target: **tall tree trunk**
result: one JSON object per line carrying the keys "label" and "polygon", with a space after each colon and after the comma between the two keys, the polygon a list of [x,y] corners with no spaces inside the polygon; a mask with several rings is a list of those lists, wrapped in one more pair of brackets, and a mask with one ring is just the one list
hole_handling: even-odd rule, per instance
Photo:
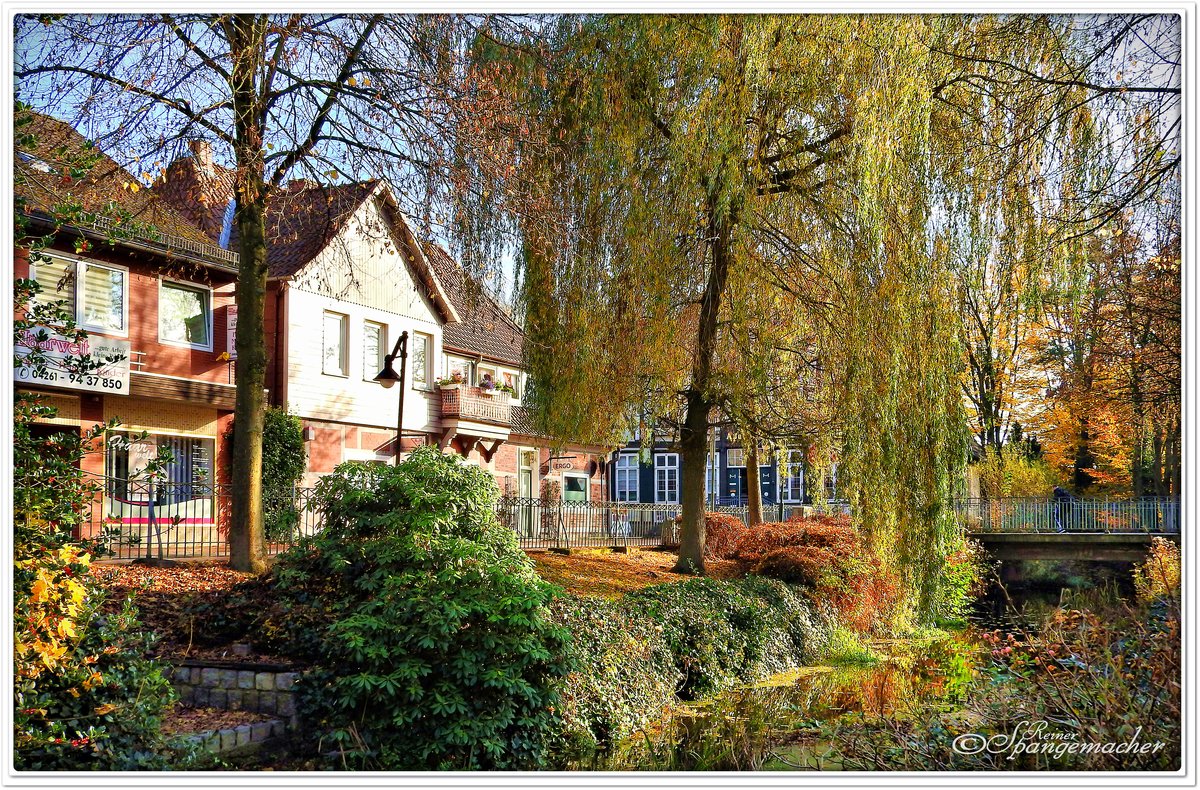
{"label": "tall tree trunk", "polygon": [[1181,495],[1182,471],[1181,454],[1182,413],[1181,411],[1172,416],[1167,457],[1169,486],[1166,493],[1171,496],[1177,496]]}
{"label": "tall tree trunk", "polygon": [[249,15],[238,15],[229,25],[231,49],[233,53],[231,83],[236,129],[237,190],[235,216],[240,237],[240,259],[235,298],[239,316],[236,340],[237,370],[232,469],[232,521],[229,535],[231,568],[258,573],[265,569],[262,488],[262,441],[266,403],[264,392],[267,363],[264,322],[267,275],[267,251],[265,234],[266,192],[263,173],[262,115],[255,85],[255,67],[263,33],[262,20]]}
{"label": "tall tree trunk", "polygon": [[1077,494],[1082,494],[1092,483],[1094,479],[1091,472],[1095,465],[1095,460],[1090,448],[1090,435],[1088,421],[1085,417],[1082,422],[1077,441],[1074,463],[1072,482]]}
{"label": "tall tree trunk", "polygon": [[757,443],[754,436],[743,438],[747,478],[747,526],[754,527],[759,525],[763,522],[762,509],[762,503],[761,480],[759,468],[759,459]]}
{"label": "tall tree trunk", "polygon": [[711,265],[701,304],[698,332],[691,385],[686,396],[686,412],[680,434],[682,523],[676,572],[704,574],[703,554],[705,539],[704,500],[709,418],[713,404],[709,392],[712,359],[716,348],[719,311],[732,260],[732,230],[734,222],[731,208],[723,212],[718,206],[714,187],[708,201],[709,236],[711,240]]}

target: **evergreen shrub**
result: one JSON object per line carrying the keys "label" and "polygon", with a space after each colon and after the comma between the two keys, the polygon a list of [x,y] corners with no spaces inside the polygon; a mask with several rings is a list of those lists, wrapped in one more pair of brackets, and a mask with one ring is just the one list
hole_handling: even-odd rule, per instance
{"label": "evergreen shrub", "polygon": [[556,750],[560,762],[584,759],[591,755],[605,752],[677,702],[676,691],[683,679],[659,626],[652,620],[629,611],[618,603],[604,599],[563,594],[552,604],[553,619],[572,635],[566,653],[574,669],[561,683],[562,734]]}
{"label": "evergreen shrub", "polygon": [[682,699],[690,700],[719,692],[738,682],[751,681],[807,663],[821,653],[826,627],[813,612],[812,605],[790,586],[774,580],[750,577],[727,581],[703,578],[651,587],[626,595],[620,605],[633,615],[649,618],[659,625],[681,677],[677,693]]}
{"label": "evergreen shrub", "polygon": [[567,633],[548,617],[553,587],[539,579],[512,532],[499,525],[494,514],[496,486],[487,472],[433,448],[419,448],[396,467],[346,463],[318,483],[316,495],[327,527],[279,556],[269,576],[274,600],[262,621],[263,636],[279,650],[314,660],[317,667],[300,682],[300,709],[312,730],[323,734],[322,751],[337,751],[346,767],[392,770],[471,769],[515,770],[544,767],[551,738],[561,730],[558,691],[569,666],[565,658]]}

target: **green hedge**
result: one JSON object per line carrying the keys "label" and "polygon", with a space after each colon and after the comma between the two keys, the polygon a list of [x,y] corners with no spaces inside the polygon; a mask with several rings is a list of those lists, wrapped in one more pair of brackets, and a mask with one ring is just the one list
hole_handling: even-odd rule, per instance
{"label": "green hedge", "polygon": [[649,719],[676,702],[676,690],[683,680],[659,627],[652,621],[626,611],[619,603],[599,598],[582,597],[564,593],[552,604],[552,617],[572,635],[567,647],[567,656],[574,669],[561,683],[562,729],[556,752],[560,762],[585,759],[592,754],[607,751],[615,743],[631,734]]}
{"label": "green hedge", "polygon": [[621,604],[628,613],[650,619],[663,628],[663,636],[683,678],[676,692],[683,700],[691,700],[717,693],[739,682],[752,681],[808,663],[820,654],[827,630],[813,613],[811,605],[795,588],[778,581],[752,576],[737,580],[726,581],[704,578],[650,587],[623,597]]}

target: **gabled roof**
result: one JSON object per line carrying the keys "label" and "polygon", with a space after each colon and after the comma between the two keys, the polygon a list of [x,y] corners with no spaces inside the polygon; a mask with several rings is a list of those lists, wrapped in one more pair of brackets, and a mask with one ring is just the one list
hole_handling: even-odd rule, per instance
{"label": "gabled roof", "polygon": [[[336,186],[323,186],[299,179],[292,182],[272,195],[267,207],[266,228],[268,243],[268,276],[273,278],[293,276],[331,242],[349,218],[375,190],[380,182],[376,180]],[[193,146],[193,156],[176,159],[167,169],[165,181],[153,188],[200,227],[212,243],[218,243],[226,222],[228,207],[234,196],[234,171],[213,162],[207,144]],[[227,247],[236,248],[238,244],[237,227],[233,224],[226,241]]]}
{"label": "gabled roof", "polygon": [[447,350],[460,352],[515,366],[522,365],[523,331],[513,318],[465,272],[443,247],[431,241],[424,241],[421,245],[439,280],[443,283],[456,310],[462,318],[459,323],[443,327],[443,345]]}
{"label": "gabled roof", "polygon": [[[405,256],[418,280],[427,287],[433,302],[449,326],[460,320],[460,314],[414,235],[388,184],[379,178],[366,181],[340,185],[324,185],[305,180],[294,180],[274,193],[268,201],[266,221],[268,277],[274,279],[293,278],[328,247],[360,208],[372,198],[379,197],[391,211],[395,226],[403,237],[400,242],[409,248],[412,256]],[[157,187],[168,200],[187,213],[216,240],[222,231],[225,210],[233,194],[233,172],[213,162],[205,146],[198,146],[192,156],[180,158],[169,166],[165,183]],[[237,246],[237,232],[235,226],[229,233],[228,245]]]}
{"label": "gabled roof", "polygon": [[[14,173],[14,194],[26,214],[52,221],[64,206],[78,205],[85,211],[95,215],[96,220],[81,228],[108,235],[114,243],[138,241],[151,243],[162,253],[198,255],[215,261],[227,268],[236,268],[237,255],[221,249],[193,222],[175,207],[147,188],[124,168],[94,147],[69,124],[40,113],[31,113],[32,122],[18,128]],[[82,158],[95,156],[95,164],[80,178],[72,178],[71,171]],[[26,134],[33,134],[32,144],[23,140]],[[127,237],[119,231],[132,225]],[[128,215],[128,223],[120,214]]]}
{"label": "gabled roof", "polygon": [[275,278],[294,276],[330,244],[354,214],[376,191],[381,181],[373,180],[364,182],[332,186],[319,186],[310,182],[296,181],[272,195],[268,208],[266,220],[268,244],[268,277]]}

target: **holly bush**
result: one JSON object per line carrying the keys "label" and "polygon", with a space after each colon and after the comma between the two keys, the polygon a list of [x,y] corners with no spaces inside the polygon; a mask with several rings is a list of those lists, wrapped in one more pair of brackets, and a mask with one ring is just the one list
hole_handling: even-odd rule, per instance
{"label": "holly bush", "polygon": [[345,463],[318,483],[316,495],[327,528],[279,556],[269,577],[274,599],[260,631],[278,649],[315,660],[317,666],[300,684],[302,714],[322,737],[321,750],[336,750],[347,767],[394,770],[538,768],[544,765],[550,740],[560,723],[558,682],[570,668],[564,654],[568,634],[548,617],[553,588],[539,579],[512,532],[499,525],[494,514],[496,486],[488,473],[432,448],[419,448],[397,466]]}

